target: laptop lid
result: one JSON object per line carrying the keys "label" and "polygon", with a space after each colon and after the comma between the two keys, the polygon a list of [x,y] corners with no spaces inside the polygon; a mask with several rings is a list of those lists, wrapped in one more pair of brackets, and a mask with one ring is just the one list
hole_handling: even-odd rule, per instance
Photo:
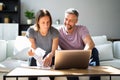
{"label": "laptop lid", "polygon": [[91,56],[91,50],[56,50],[55,53],[55,62],[54,69],[68,69],[73,68],[84,69],[88,68],[90,56]]}

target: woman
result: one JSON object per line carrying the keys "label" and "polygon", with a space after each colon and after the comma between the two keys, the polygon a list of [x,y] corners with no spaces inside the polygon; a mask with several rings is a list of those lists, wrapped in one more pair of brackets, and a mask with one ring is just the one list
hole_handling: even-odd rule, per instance
{"label": "woman", "polygon": [[[48,66],[52,66],[53,62],[53,58],[55,53],[55,51],[58,47],[58,37],[59,33],[56,29],[51,26],[52,24],[52,19],[50,14],[49,11],[45,10],[46,9],[42,9],[37,12],[35,21],[36,21],[35,25],[34,25],[29,28],[28,29],[26,35],[31,43],[31,48],[28,52],[29,56],[33,56],[30,59],[30,64],[28,65],[33,66],[37,66],[35,57],[35,53],[34,51],[38,48],[40,48],[45,51],[45,55],[43,57],[43,66],[48,67]],[[33,80],[33,78],[29,78],[29,80]],[[36,78],[34,79],[36,80]]]}

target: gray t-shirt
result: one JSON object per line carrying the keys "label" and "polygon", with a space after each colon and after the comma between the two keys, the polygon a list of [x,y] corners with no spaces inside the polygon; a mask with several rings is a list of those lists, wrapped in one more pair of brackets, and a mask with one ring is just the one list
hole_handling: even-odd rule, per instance
{"label": "gray t-shirt", "polygon": [[48,34],[45,36],[43,36],[39,33],[41,32],[36,31],[31,27],[29,28],[28,29],[26,35],[27,38],[33,38],[35,41],[36,47],[42,48],[42,49],[46,51],[46,55],[45,53],[46,56],[50,51],[51,53],[53,39],[59,36],[59,34],[58,30],[52,27],[50,27]]}

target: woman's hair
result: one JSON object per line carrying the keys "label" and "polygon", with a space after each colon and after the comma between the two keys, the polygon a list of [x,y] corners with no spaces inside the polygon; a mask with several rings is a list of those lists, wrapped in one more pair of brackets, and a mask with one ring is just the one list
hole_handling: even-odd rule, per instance
{"label": "woman's hair", "polygon": [[49,16],[50,20],[50,27],[52,24],[52,19],[51,15],[48,10],[44,9],[42,9],[38,11],[35,17],[35,22],[36,24],[34,28],[36,31],[39,31],[40,27],[38,23],[41,18],[45,16]]}

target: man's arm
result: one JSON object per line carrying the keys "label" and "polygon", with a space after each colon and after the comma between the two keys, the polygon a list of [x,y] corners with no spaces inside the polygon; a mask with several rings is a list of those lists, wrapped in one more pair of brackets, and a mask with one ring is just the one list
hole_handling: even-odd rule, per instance
{"label": "man's arm", "polygon": [[85,46],[84,50],[92,50],[95,46],[95,45],[90,35],[88,35],[84,38],[83,42],[84,40]]}

